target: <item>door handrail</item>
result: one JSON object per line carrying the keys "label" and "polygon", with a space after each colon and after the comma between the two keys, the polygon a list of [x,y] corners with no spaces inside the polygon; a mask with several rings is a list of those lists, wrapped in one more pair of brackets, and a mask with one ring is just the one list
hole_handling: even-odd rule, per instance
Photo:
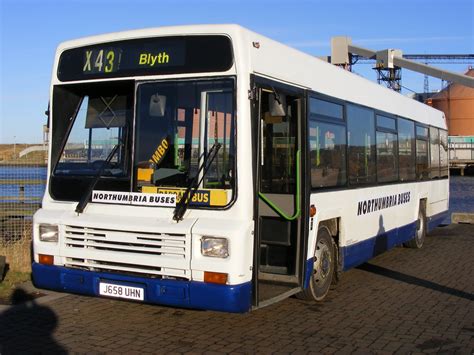
{"label": "door handrail", "polygon": [[296,210],[294,216],[289,216],[267,197],[261,192],[258,193],[258,196],[272,209],[278,214],[285,219],[289,221],[292,221],[298,218],[301,214],[301,208],[300,204],[301,200],[300,191],[300,150],[298,150],[296,154]]}

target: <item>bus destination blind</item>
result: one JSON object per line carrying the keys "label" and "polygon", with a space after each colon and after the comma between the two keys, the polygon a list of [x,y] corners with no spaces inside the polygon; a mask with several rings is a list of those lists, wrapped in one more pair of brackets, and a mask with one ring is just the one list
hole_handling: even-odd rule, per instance
{"label": "bus destination blind", "polygon": [[76,48],[64,51],[60,58],[58,69],[58,78],[62,81],[84,80],[130,76],[221,71],[229,70],[233,61],[230,40],[223,36],[182,36],[180,37],[170,37],[113,42]]}

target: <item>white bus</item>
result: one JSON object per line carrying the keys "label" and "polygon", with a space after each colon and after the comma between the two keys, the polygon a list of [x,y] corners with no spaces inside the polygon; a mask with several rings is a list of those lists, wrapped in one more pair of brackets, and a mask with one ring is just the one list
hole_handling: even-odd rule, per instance
{"label": "white bus", "polygon": [[440,223],[448,211],[448,173],[446,124],[443,113],[327,63],[236,25],[204,25],[149,29],[101,35],[62,43],[56,51],[50,95],[50,147],[47,189],[40,209],[34,216],[34,249],[33,278],[37,287],[81,294],[130,299],[149,303],[232,312],[246,312],[293,295],[320,302],[342,273],[399,244],[420,248],[428,231]]}

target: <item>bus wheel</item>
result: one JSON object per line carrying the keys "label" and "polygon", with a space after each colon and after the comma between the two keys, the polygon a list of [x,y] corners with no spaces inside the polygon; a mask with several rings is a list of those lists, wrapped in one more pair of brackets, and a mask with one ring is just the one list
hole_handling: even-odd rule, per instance
{"label": "bus wheel", "polygon": [[335,273],[335,247],[334,242],[327,227],[323,227],[319,228],[318,232],[314,258],[313,274],[310,280],[309,287],[305,290],[298,294],[298,298],[307,300],[322,301],[328,293]]}
{"label": "bus wheel", "polygon": [[422,248],[426,235],[426,214],[424,206],[424,204],[420,204],[419,214],[418,215],[417,226],[414,238],[404,244],[404,246],[411,248],[418,249]]}

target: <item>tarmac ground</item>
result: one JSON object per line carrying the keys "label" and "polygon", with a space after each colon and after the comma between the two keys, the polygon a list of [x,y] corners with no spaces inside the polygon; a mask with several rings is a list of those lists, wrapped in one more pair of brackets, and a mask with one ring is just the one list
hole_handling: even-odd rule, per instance
{"label": "tarmac ground", "polygon": [[0,306],[0,354],[32,352],[125,353],[129,354],[158,353],[349,353],[447,353],[474,354],[474,225],[452,224],[437,229],[429,236],[421,250],[395,248],[344,274],[341,281],[330,293],[326,301],[318,304],[291,298],[244,315],[182,309],[44,291],[48,295],[17,306]]}

